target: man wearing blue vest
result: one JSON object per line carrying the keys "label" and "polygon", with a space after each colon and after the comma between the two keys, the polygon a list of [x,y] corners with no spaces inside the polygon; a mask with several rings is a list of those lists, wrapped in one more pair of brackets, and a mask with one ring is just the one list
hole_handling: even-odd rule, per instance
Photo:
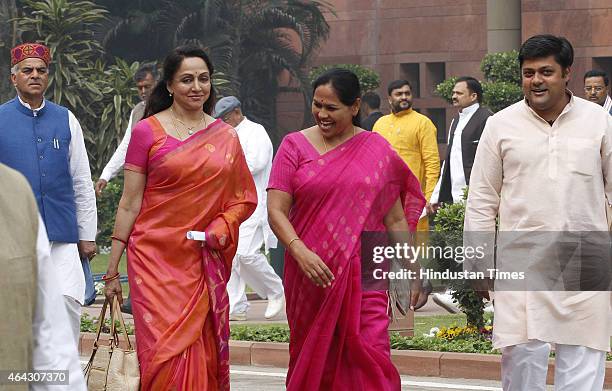
{"label": "man wearing blue vest", "polygon": [[56,265],[59,279],[58,284],[63,295],[75,339],[78,343],[80,325],[81,305],[84,299],[85,283],[80,257],[93,258],[96,254],[95,238],[97,225],[95,195],[81,126],[73,114],[67,109],[44,99],[44,93],[48,85],[50,54],[49,49],[42,44],[28,43],[13,48],[11,52],[11,78],[17,92],[16,97],[0,106],[0,162],[22,173],[27,179],[33,191],[51,243],[51,259]]}

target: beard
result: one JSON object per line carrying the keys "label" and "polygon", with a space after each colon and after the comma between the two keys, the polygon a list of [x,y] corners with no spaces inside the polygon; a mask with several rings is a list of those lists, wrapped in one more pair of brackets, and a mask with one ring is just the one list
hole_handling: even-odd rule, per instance
{"label": "beard", "polygon": [[407,105],[402,106],[403,101],[397,101],[392,103],[392,109],[393,113],[397,113],[410,109],[412,106],[412,101],[405,102],[407,103]]}

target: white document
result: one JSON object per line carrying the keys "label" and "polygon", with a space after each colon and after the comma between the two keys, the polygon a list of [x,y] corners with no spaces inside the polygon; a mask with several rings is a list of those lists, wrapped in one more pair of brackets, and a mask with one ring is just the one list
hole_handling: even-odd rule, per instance
{"label": "white document", "polygon": [[186,235],[187,239],[199,241],[205,241],[205,232],[199,231],[188,231]]}

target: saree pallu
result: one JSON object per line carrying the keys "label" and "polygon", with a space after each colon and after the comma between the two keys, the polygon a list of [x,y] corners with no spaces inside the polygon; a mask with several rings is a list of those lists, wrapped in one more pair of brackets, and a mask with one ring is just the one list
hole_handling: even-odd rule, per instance
{"label": "saree pallu", "polygon": [[320,155],[301,133],[297,132],[286,137],[276,157],[269,188],[290,192],[294,198],[289,219],[305,245],[320,256],[334,275],[335,279],[329,288],[319,288],[308,279],[288,252],[285,256],[285,288],[290,336],[290,361],[286,384],[288,390],[400,390],[400,377],[390,358],[390,347],[388,335],[387,295],[385,291],[362,292],[361,282],[360,236],[363,231],[386,231],[383,219],[396,201],[401,200],[410,228],[414,230],[425,202],[417,179],[385,140],[376,133],[362,132],[328,153]]}
{"label": "saree pallu", "polygon": [[[239,225],[255,210],[257,199],[256,191],[235,131],[221,121],[217,121],[184,141],[177,141],[170,147],[162,142],[169,138],[155,117],[150,117],[138,124],[137,135],[147,126],[156,140],[150,150],[146,173],[146,182],[141,209],[128,242],[128,274],[132,300],[138,355],[140,364],[142,390],[229,390],[228,303],[225,287],[231,270],[231,261],[236,251]],[[217,234],[226,234],[229,245],[222,251],[214,251],[198,242],[185,239],[188,230],[202,231],[213,225],[221,228]],[[126,170],[143,170],[126,162]]]}

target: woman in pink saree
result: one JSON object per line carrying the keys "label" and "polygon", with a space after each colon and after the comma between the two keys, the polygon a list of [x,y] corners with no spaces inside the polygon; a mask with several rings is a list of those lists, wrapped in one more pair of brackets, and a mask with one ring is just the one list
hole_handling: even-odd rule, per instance
{"label": "woman in pink saree", "polygon": [[[268,189],[268,207],[271,227],[286,248],[284,281],[290,334],[290,361],[286,384],[288,390],[400,390],[400,377],[390,358],[388,299],[387,291],[363,291],[361,282],[360,236],[363,231],[407,232],[414,230],[425,202],[418,181],[386,141],[378,135],[358,128],[356,119],[359,109],[359,83],[357,77],[347,70],[335,69],[324,74],[315,81],[312,111],[317,125],[285,137],[275,158]],[[416,281],[410,300],[413,307],[420,294],[420,283]]]}
{"label": "woman in pink saree", "polygon": [[[197,47],[179,47],[165,59],[163,78],[154,89],[148,102],[144,119],[134,127],[126,158],[124,192],[118,208],[107,275],[105,294],[110,299],[116,295],[121,299],[121,287],[116,278],[120,256],[126,248],[142,390],[229,390],[228,313],[229,306],[226,291],[232,260],[237,248],[238,227],[255,209],[258,196],[235,131],[223,122],[210,116],[214,102],[214,92],[211,82],[213,67],[204,51]],[[186,233],[190,230],[207,232],[205,243],[186,239]]]}

